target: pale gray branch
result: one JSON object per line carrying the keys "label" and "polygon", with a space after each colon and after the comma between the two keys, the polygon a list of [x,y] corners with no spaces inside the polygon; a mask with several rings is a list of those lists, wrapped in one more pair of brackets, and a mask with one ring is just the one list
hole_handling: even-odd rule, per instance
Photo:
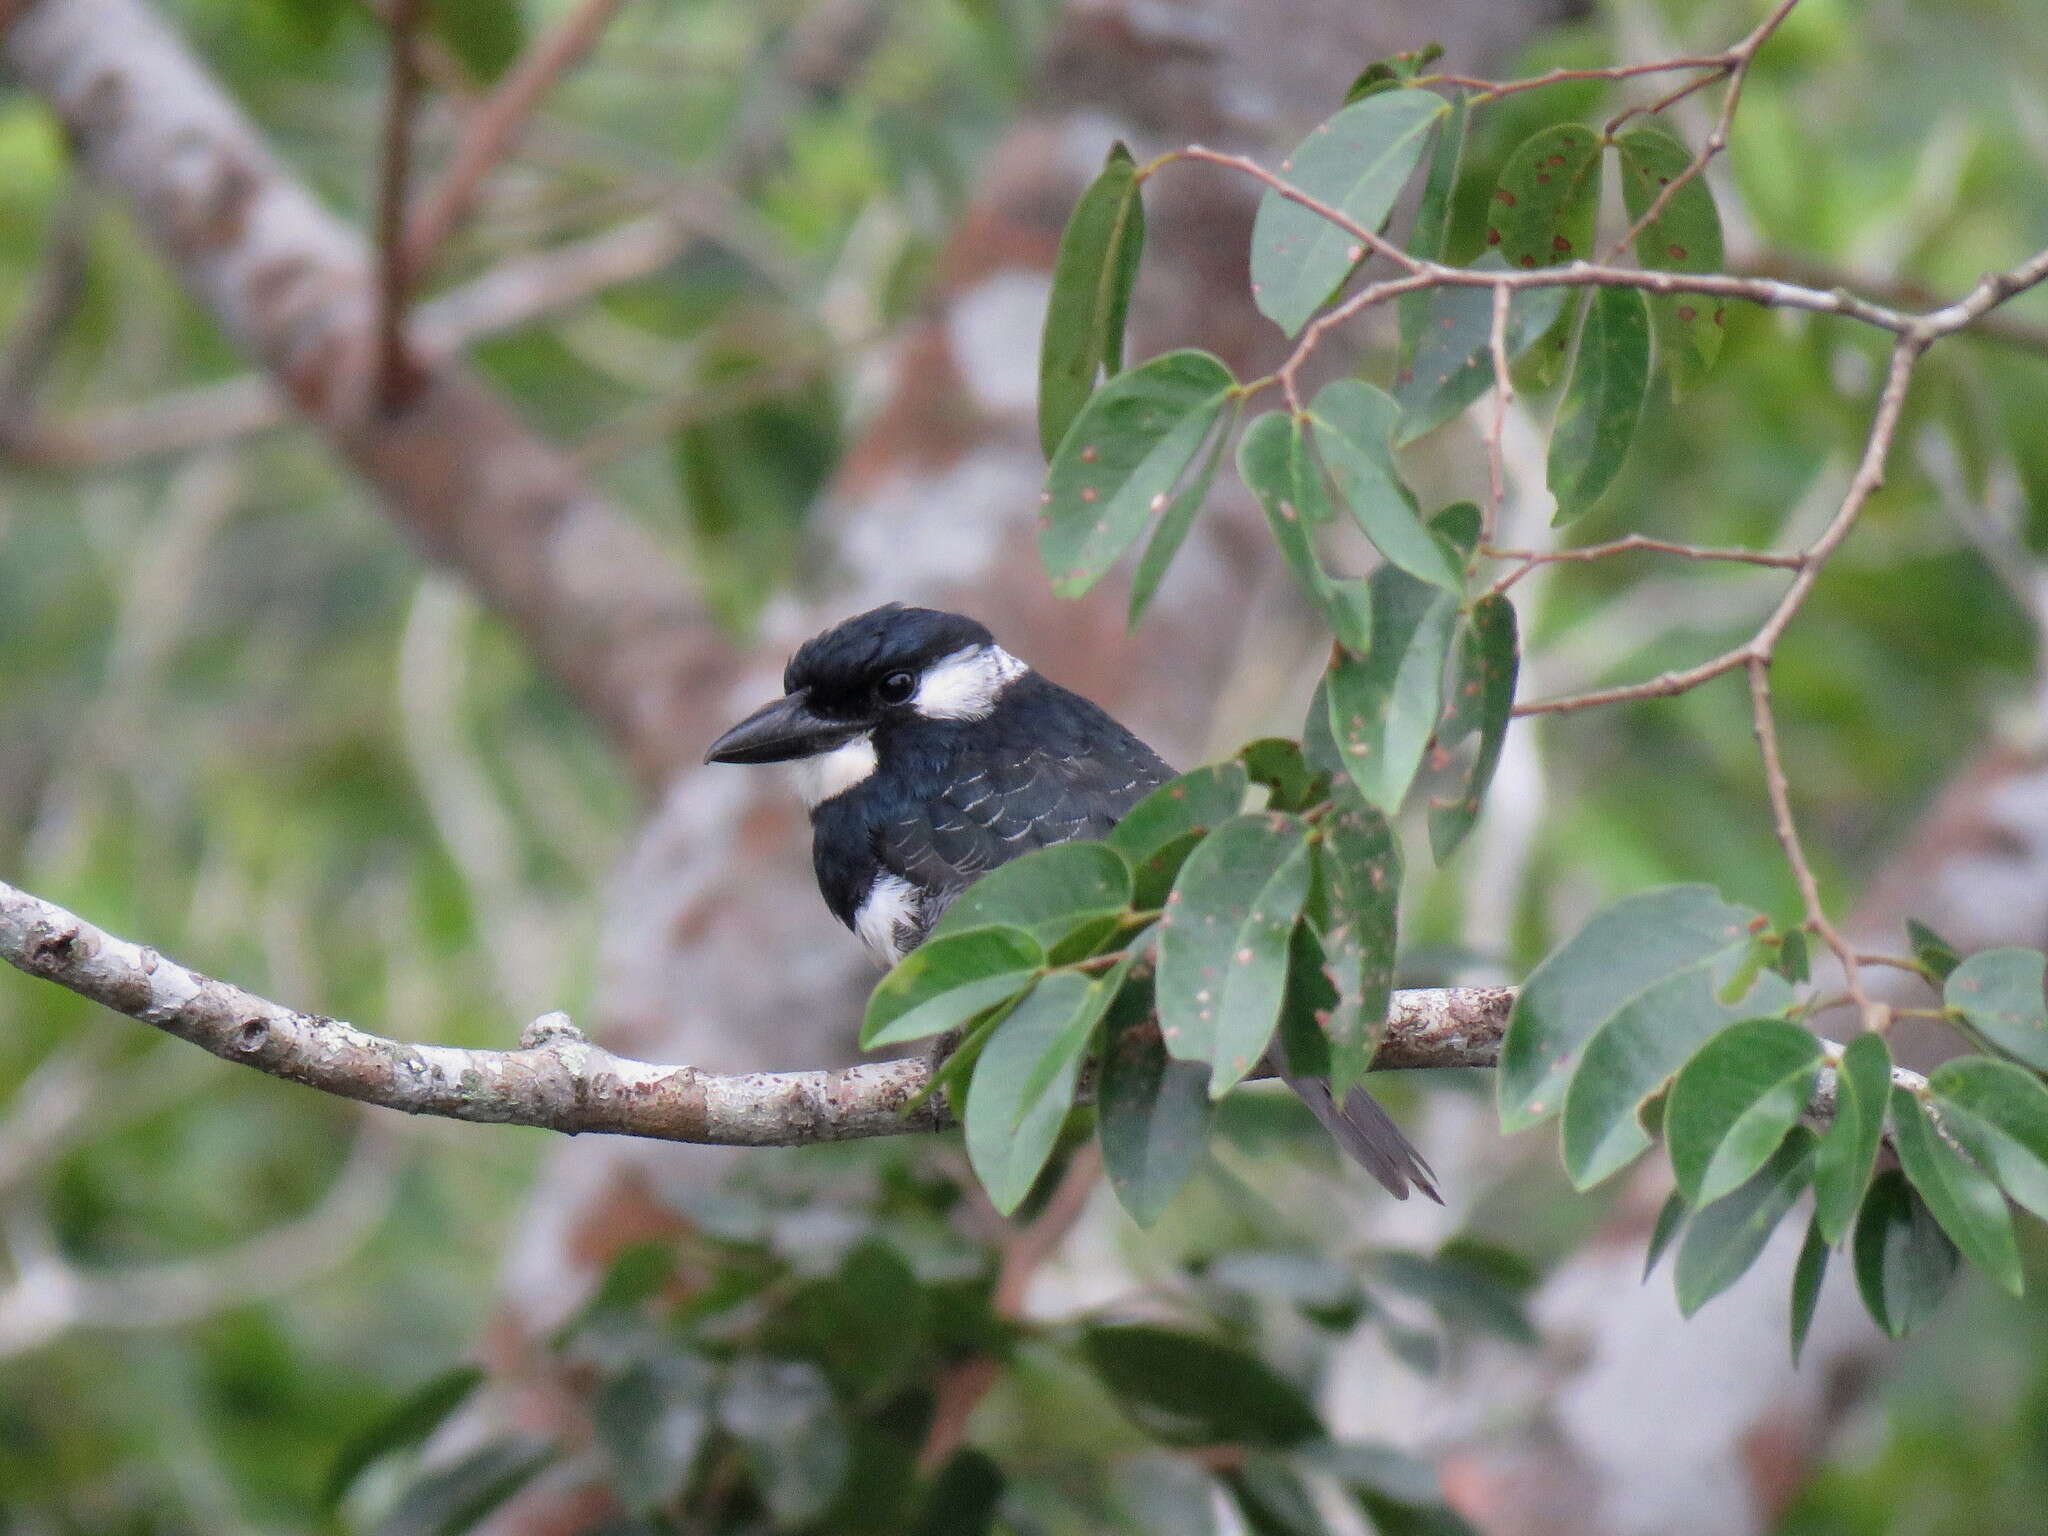
{"label": "pale gray branch", "polygon": [[[0,882],[0,960],[233,1061],[329,1093],[392,1109],[470,1121],[527,1125],[570,1133],[594,1131],[715,1145],[798,1145],[941,1129],[951,1122],[940,1096],[919,1100],[930,1081],[930,1063],[921,1057],[875,1062],[833,1071],[720,1074],[623,1058],[586,1039],[562,1014],[549,1015],[529,1026],[516,1050],[474,1050],[397,1041],[319,1015],[297,1012],[175,963],[153,950],[110,935],[62,908]],[[1493,1066],[1514,994],[1505,987],[1399,991],[1376,1065],[1387,1069]]]}

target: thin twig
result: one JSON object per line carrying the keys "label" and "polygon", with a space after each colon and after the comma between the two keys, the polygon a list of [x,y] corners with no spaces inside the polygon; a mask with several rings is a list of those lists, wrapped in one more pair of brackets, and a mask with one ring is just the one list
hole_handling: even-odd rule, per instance
{"label": "thin twig", "polygon": [[424,11],[424,0],[392,0],[389,23],[389,69],[376,216],[378,279],[374,365],[372,373],[373,400],[378,409],[392,412],[403,404],[411,388],[411,369],[406,347],[404,320],[409,286],[409,267],[405,252],[405,204],[410,170],[413,120],[421,83],[414,50]]}
{"label": "thin twig", "polygon": [[583,0],[562,22],[532,45],[501,79],[496,87],[469,117],[447,165],[437,182],[419,199],[406,223],[402,244],[402,267],[409,280],[416,280],[427,270],[434,256],[467,215],[485,178],[510,150],[538,104],[562,76],[589,52],[624,0]]}
{"label": "thin twig", "polygon": [[1493,412],[1484,439],[1488,467],[1489,495],[1482,522],[1481,540],[1490,542],[1499,526],[1506,495],[1503,444],[1507,415],[1514,399],[1514,391],[1509,368],[1506,333],[1512,294],[1504,286],[1493,290],[1489,348],[1495,383]]}
{"label": "thin twig", "polygon": [[1718,54],[1670,58],[1653,62],[1582,68],[1556,68],[1539,75],[1505,82],[1454,73],[1440,73],[1418,76],[1409,83],[1415,86],[1446,85],[1474,91],[1474,104],[1567,82],[1616,81],[1652,74],[1688,70],[1724,71],[1728,66],[1729,56],[1727,51]]}
{"label": "thin twig", "polygon": [[1827,943],[1843,967],[1845,989],[1868,1028],[1872,1003],[1862,984],[1858,955],[1829,918],[1797,828],[1790,801],[1790,789],[1779,746],[1769,684],[1769,659],[1753,653],[1747,661],[1752,707],[1753,729],[1758,741],[1772,814],[1774,833],[1800,890],[1806,926]]}
{"label": "thin twig", "polygon": [[1736,563],[1796,570],[1803,562],[1805,554],[1763,551],[1742,547],[1696,546],[1633,533],[1605,543],[1557,550],[1510,549],[1481,544],[1481,553],[1491,558],[1516,561],[1520,564],[1491,584],[1484,595],[1495,595],[1507,591],[1537,569],[1558,563],[1591,563],[1632,551],[1663,553],[1695,561]]}

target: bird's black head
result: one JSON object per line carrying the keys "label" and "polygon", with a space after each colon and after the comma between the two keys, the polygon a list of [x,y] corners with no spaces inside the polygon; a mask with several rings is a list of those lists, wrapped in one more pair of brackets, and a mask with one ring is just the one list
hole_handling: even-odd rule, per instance
{"label": "bird's black head", "polygon": [[1027,668],[997,645],[984,625],[956,613],[890,604],[851,618],[804,643],[791,658],[784,675],[785,696],[755,712],[712,743],[706,762],[760,764],[847,754],[847,761],[838,765],[838,776],[851,775],[861,757],[873,768],[872,733],[893,719],[962,720],[986,716],[1005,687]]}

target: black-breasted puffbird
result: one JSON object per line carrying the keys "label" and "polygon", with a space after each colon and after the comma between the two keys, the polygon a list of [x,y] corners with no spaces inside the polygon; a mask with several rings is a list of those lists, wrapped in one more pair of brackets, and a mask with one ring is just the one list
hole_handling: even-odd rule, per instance
{"label": "black-breasted puffbird", "polygon": [[[987,627],[960,614],[891,604],[853,617],[801,645],[784,670],[784,695],[741,721],[711,744],[706,763],[792,764],[812,821],[814,870],[827,906],[886,967],[923,941],[951,901],[985,872],[1032,849],[1076,838],[1098,837],[1173,771],[1155,752],[1095,704],[1050,681],[996,643]],[[1380,1105],[1358,1088],[1339,1106],[1320,1079],[1286,1078],[1346,1150],[1399,1199],[1413,1186],[1437,1200],[1431,1170]]]}

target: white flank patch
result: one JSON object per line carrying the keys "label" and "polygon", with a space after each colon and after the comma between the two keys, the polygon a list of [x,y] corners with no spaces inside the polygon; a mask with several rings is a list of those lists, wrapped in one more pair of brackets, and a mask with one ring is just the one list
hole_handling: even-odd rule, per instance
{"label": "white flank patch", "polygon": [[1008,684],[1029,670],[1028,665],[996,645],[968,647],[937,660],[924,672],[912,702],[918,713],[929,719],[973,720],[987,716]]}
{"label": "white flank patch", "polygon": [[886,968],[894,965],[904,952],[922,902],[917,889],[899,876],[885,873],[877,877],[867,897],[856,910],[854,930],[878,964]]}
{"label": "white flank patch", "polygon": [[873,773],[877,764],[877,754],[870,735],[864,734],[840,746],[793,763],[792,774],[797,792],[807,807],[814,807],[850,789]]}

